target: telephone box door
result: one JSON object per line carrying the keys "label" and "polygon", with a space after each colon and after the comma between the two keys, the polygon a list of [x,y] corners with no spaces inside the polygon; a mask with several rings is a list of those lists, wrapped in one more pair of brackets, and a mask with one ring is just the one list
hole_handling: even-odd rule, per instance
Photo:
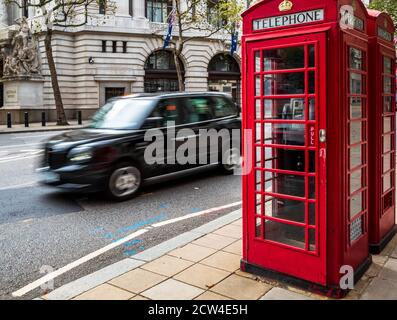
{"label": "telephone box door", "polygon": [[252,151],[253,167],[248,176],[248,190],[253,191],[247,193],[248,205],[248,262],[272,270],[321,284],[326,284],[326,213],[325,209],[326,193],[325,175],[326,171],[326,126],[326,99],[325,95],[326,73],[326,38],[324,33],[247,43],[247,126],[253,130],[253,146]]}

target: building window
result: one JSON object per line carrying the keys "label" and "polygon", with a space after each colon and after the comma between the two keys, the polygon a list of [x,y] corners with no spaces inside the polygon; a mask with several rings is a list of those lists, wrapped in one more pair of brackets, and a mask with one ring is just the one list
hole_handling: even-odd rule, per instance
{"label": "building window", "polygon": [[121,96],[125,95],[125,88],[123,87],[106,87],[105,90],[105,102],[112,98]]}
{"label": "building window", "polygon": [[[178,79],[174,59],[173,52],[165,50],[160,50],[151,54],[147,60],[145,64],[145,73],[144,88],[145,92],[177,91],[179,90]],[[182,71],[182,75],[184,75],[184,67],[182,62],[180,60],[180,64]]]}
{"label": "building window", "polygon": [[241,78],[240,69],[238,64],[234,58],[230,55],[221,53],[213,57],[210,62],[208,66],[208,87],[209,91],[214,91],[228,93],[232,96],[233,100],[240,106],[240,86]]}
{"label": "building window", "polygon": [[221,28],[222,26],[227,24],[227,21],[224,20],[219,17],[219,12],[217,7],[218,3],[218,0],[208,0],[207,3],[207,20],[209,24],[216,28]]}
{"label": "building window", "polygon": [[117,53],[117,41],[112,41],[112,51],[113,53]]}
{"label": "building window", "polygon": [[167,21],[167,18],[171,11],[173,6],[172,1],[168,0],[146,0],[146,16],[149,20],[149,21],[162,23]]}
{"label": "building window", "polygon": [[107,48],[107,41],[106,40],[102,40],[102,52],[106,52]]}
{"label": "building window", "polygon": [[28,18],[29,16],[29,11],[28,0],[23,0],[22,3],[22,16]]}
{"label": "building window", "polygon": [[102,0],[99,4],[99,14],[106,14],[106,7],[104,2],[103,4]]}
{"label": "building window", "polygon": [[123,41],[123,53],[127,53],[127,41]]}

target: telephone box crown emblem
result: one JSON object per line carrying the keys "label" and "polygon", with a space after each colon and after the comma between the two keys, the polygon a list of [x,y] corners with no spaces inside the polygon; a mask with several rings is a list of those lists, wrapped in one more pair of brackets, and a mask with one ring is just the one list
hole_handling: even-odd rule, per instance
{"label": "telephone box crown emblem", "polygon": [[293,3],[292,2],[288,0],[285,0],[279,4],[279,11],[288,11],[292,9],[293,5]]}

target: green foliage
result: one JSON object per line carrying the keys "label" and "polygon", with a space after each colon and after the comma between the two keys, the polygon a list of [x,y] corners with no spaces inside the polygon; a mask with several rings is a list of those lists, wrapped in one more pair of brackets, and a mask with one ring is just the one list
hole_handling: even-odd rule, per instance
{"label": "green foliage", "polygon": [[219,15],[221,19],[228,22],[228,24],[233,26],[241,20],[241,16],[240,16],[244,8],[241,2],[240,1],[232,0],[220,0],[218,3],[217,8]]}
{"label": "green foliage", "polygon": [[373,0],[369,6],[369,8],[381,11],[386,12],[391,16],[396,26],[397,26],[397,1],[395,0]]}

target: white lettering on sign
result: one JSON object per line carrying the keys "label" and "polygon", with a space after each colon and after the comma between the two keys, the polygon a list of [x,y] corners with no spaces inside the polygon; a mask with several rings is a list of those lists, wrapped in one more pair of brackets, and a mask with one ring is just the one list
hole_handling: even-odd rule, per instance
{"label": "white lettering on sign", "polygon": [[310,146],[315,146],[315,129],[314,125],[311,125],[309,131],[310,129],[310,136],[309,134],[310,140],[309,142]]}
{"label": "white lettering on sign", "polygon": [[382,38],[387,41],[391,42],[393,39],[393,37],[391,33],[382,28],[378,27],[378,36]]}
{"label": "white lettering on sign", "polygon": [[287,26],[304,24],[313,22],[324,21],[324,9],[318,9],[316,10],[296,13],[287,15],[271,17],[267,18],[253,20],[253,30],[271,29],[272,28]]}

